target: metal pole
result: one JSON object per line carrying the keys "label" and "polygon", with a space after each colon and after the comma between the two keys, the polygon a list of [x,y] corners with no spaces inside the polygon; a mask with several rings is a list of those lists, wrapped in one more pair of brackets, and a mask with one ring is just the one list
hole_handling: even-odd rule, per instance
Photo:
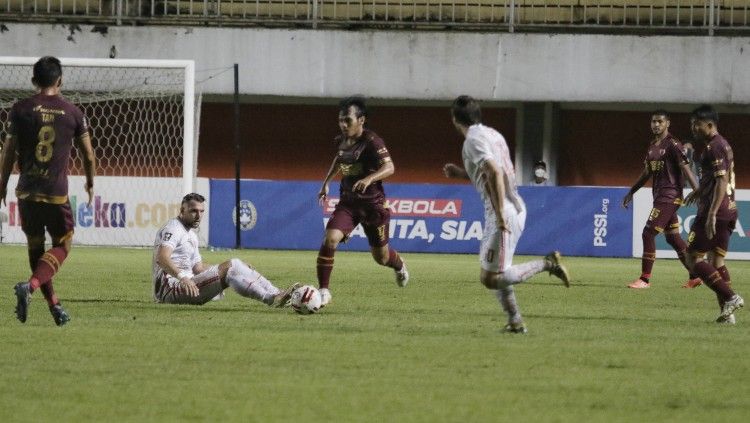
{"label": "metal pole", "polygon": [[715,0],[710,0],[709,3],[709,26],[708,35],[713,37],[714,33],[714,29],[715,15],[714,17],[715,9]]}
{"label": "metal pole", "polygon": [[234,63],[234,128],[233,135],[235,146],[235,233],[236,237],[235,242],[235,248],[237,249],[241,248],[240,204],[240,180],[241,150],[239,128],[240,111],[239,98],[239,81],[238,64]]}
{"label": "metal pole", "polygon": [[515,10],[515,0],[510,0],[509,24],[509,32],[512,33],[514,32]]}
{"label": "metal pole", "polygon": [[116,7],[117,5],[116,25],[121,27],[122,23],[122,0],[117,0]]}
{"label": "metal pole", "polygon": [[315,29],[317,28],[318,18],[318,0],[311,0],[312,2],[312,28]]}

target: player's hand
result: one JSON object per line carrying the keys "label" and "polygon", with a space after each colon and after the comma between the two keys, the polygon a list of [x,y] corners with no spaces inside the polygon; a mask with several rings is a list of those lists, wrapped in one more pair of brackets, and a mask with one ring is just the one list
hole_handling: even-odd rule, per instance
{"label": "player's hand", "polygon": [[629,204],[632,202],[633,195],[631,194],[633,193],[628,192],[623,198],[622,203],[622,207],[626,209],[628,209]]}
{"label": "player's hand", "polygon": [[510,232],[502,215],[500,216],[496,216],[497,227],[500,232]]}
{"label": "player's hand", "polygon": [[368,187],[372,184],[372,180],[368,177],[367,177],[357,181],[353,186],[353,191],[357,192],[358,191],[364,193]]}
{"label": "player's hand", "polygon": [[91,207],[94,195],[93,187],[94,186],[87,183],[83,186],[88,196],[88,206]]}
{"label": "player's hand", "polygon": [[197,297],[199,294],[199,290],[195,283],[194,283],[190,277],[185,277],[181,279],[178,286],[178,289],[181,293],[186,294],[192,297]]}
{"label": "player's hand", "polygon": [[452,163],[448,163],[443,166],[443,171],[444,175],[448,178],[457,178],[460,176],[461,172],[461,168],[456,165]]}
{"label": "player's hand", "polygon": [[685,205],[691,205],[696,202],[696,201],[698,197],[698,192],[697,190],[693,190],[687,195],[683,201],[684,206]]}
{"label": "player's hand", "polygon": [[708,239],[713,239],[713,238],[716,233],[716,216],[711,214],[709,214],[706,221],[705,227],[706,235]]}
{"label": "player's hand", "polygon": [[323,185],[320,190],[318,194],[318,202],[320,206],[323,206],[325,203],[329,189],[328,185]]}

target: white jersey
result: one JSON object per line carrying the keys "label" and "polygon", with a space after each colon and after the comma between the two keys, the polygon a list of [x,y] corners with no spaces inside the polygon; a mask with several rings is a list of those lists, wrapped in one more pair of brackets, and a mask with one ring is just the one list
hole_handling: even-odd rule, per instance
{"label": "white jersey", "polygon": [[157,263],[156,259],[159,248],[162,245],[171,247],[173,251],[171,255],[171,259],[180,271],[186,271],[192,273],[194,266],[203,260],[199,252],[199,241],[195,232],[184,226],[178,218],[173,218],[166,223],[157,233],[154,244],[154,250],[152,263],[153,267],[153,276],[154,280],[158,280],[163,269]]}
{"label": "white jersey", "polygon": [[496,163],[500,170],[505,174],[506,184],[504,204],[504,208],[513,207],[514,203],[520,204],[525,208],[517,188],[515,172],[506,141],[498,131],[482,124],[474,124],[468,128],[462,151],[462,156],[464,167],[470,179],[486,204],[490,204],[490,199],[486,187],[486,178],[481,169],[486,160],[491,160]]}

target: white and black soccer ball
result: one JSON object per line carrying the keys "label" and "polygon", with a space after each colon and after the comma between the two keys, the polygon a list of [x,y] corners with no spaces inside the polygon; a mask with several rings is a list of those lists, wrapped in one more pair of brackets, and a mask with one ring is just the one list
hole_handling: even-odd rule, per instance
{"label": "white and black soccer ball", "polygon": [[308,285],[304,285],[294,290],[291,296],[290,303],[292,308],[299,314],[310,314],[318,312],[321,306],[322,300],[319,290],[312,286]]}

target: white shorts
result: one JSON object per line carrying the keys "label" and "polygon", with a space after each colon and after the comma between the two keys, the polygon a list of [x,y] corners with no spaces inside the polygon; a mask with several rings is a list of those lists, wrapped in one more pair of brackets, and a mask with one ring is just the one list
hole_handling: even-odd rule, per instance
{"label": "white shorts", "polygon": [[508,231],[500,232],[497,227],[495,215],[491,205],[485,205],[485,215],[483,236],[481,242],[479,255],[481,268],[487,271],[496,273],[504,271],[512,265],[514,253],[525,226],[526,214],[526,209],[522,210],[519,214],[513,206],[505,208],[503,214]]}
{"label": "white shorts", "polygon": [[199,305],[207,303],[216,297],[222,295],[225,288],[222,284],[218,269],[218,265],[214,265],[199,274],[192,277],[199,290],[199,295],[194,297],[178,292],[177,286],[179,282],[178,279],[162,271],[158,275],[154,283],[154,299],[158,302],[162,303],[183,304],[195,304]]}

